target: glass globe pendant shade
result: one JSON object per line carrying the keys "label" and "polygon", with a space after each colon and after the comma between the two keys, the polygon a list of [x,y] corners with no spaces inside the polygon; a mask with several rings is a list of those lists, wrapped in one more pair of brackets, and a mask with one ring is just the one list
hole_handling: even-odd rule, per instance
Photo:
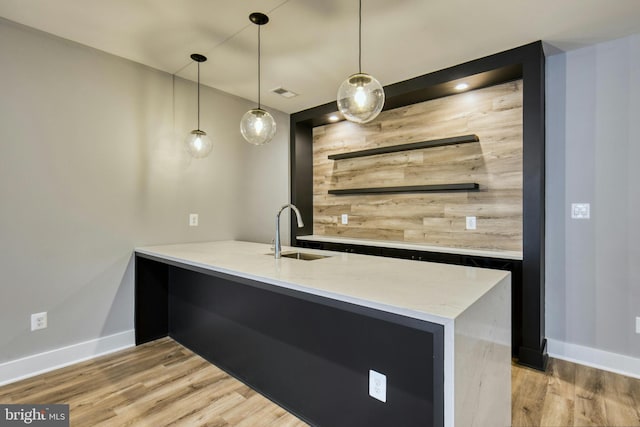
{"label": "glass globe pendant shade", "polygon": [[263,145],[270,141],[276,133],[276,122],[270,113],[260,108],[255,108],[246,112],[243,116],[240,123],[240,130],[245,140],[250,143],[256,145]]}
{"label": "glass globe pendant shade", "polygon": [[366,123],[375,119],[382,110],[385,100],[385,95],[382,85],[372,76],[365,73],[358,73],[352,75],[344,81],[338,89],[337,98],[338,108],[347,120],[358,123]]}
{"label": "glass globe pendant shade", "polygon": [[190,132],[185,141],[187,150],[192,157],[197,158],[203,158],[207,156],[212,150],[213,145],[210,139],[204,131],[198,129]]}
{"label": "glass globe pendant shade", "polygon": [[200,130],[200,63],[204,62],[208,59],[200,54],[195,53],[189,56],[190,58],[197,63],[197,124],[198,128],[190,132],[185,140],[186,151],[194,158],[202,158],[207,157],[212,150],[213,144],[205,131]]}

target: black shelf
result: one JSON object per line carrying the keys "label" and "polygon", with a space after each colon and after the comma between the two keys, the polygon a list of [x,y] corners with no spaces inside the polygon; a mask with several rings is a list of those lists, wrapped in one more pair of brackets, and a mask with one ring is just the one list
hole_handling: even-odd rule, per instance
{"label": "black shelf", "polygon": [[429,192],[444,192],[467,191],[475,191],[479,190],[479,183],[458,183],[456,184],[421,185],[407,186],[385,187],[355,188],[353,189],[346,189],[328,190],[328,194],[339,195],[373,194],[396,193],[406,193]]}
{"label": "black shelf", "polygon": [[346,153],[338,154],[328,155],[328,159],[333,160],[337,160],[362,157],[412,150],[459,144],[465,143],[478,142],[479,140],[478,136],[474,134],[460,136],[405,144],[370,149]]}

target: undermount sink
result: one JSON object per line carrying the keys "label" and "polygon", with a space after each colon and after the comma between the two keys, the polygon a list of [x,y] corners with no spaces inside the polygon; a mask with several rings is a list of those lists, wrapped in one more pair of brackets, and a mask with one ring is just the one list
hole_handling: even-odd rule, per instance
{"label": "undermount sink", "polygon": [[296,251],[292,252],[282,252],[281,257],[308,261],[313,260],[321,259],[330,257],[331,256],[301,252]]}

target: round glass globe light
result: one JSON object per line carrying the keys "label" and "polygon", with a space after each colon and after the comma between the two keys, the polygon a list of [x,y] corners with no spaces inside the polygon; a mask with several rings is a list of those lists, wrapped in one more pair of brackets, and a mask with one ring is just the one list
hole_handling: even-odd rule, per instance
{"label": "round glass globe light", "polygon": [[213,145],[211,140],[204,131],[198,129],[190,132],[185,141],[187,151],[189,152],[192,157],[197,158],[203,158],[207,156],[212,150]]}
{"label": "round glass globe light", "polygon": [[260,108],[256,108],[248,111],[242,117],[240,124],[240,130],[245,140],[250,143],[256,145],[262,145],[267,143],[272,139],[276,132],[276,122],[270,113]]}
{"label": "round glass globe light", "polygon": [[358,123],[366,123],[375,119],[382,110],[385,100],[385,94],[382,86],[374,77],[364,73],[358,73],[352,75],[344,81],[338,89],[337,98],[337,104],[340,111],[347,120]]}

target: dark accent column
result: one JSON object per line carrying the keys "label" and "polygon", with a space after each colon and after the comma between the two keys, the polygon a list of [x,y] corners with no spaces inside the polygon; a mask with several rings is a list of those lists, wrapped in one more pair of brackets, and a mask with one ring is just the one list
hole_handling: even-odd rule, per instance
{"label": "dark accent column", "polygon": [[312,128],[309,123],[296,123],[292,118],[290,128],[291,136],[290,141],[291,175],[291,202],[300,210],[305,226],[299,229],[293,212],[290,213],[291,217],[291,241],[292,245],[296,245],[295,237],[298,235],[308,235],[313,233],[313,201],[312,192],[307,190],[313,187],[313,181]]}
{"label": "dark accent column", "polygon": [[135,327],[135,336],[136,346],[168,335],[168,314],[167,310],[168,300],[168,268],[167,264],[155,261],[136,255],[135,260],[135,313],[134,317]]}
{"label": "dark accent column", "polygon": [[545,263],[545,92],[545,60],[542,44],[527,45],[523,63],[523,143],[523,264],[522,297],[522,344],[519,350],[519,364],[545,370],[548,358],[546,351],[545,326],[545,283],[544,279]]}

